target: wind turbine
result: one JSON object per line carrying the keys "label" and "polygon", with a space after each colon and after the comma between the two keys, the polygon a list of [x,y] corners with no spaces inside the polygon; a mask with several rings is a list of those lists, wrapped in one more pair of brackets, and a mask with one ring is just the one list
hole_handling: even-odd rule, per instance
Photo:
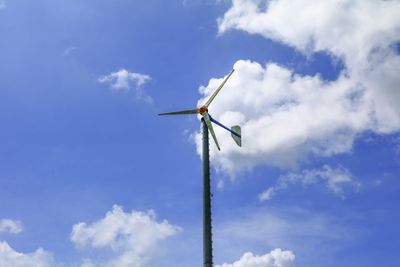
{"label": "wind turbine", "polygon": [[200,108],[170,112],[157,114],[160,115],[175,115],[196,114],[200,114],[202,117],[202,121],[204,121],[207,127],[210,132],[217,147],[220,151],[220,147],[216,136],[211,122],[212,122],[230,132],[232,137],[239,147],[241,144],[241,128],[237,125],[230,128],[227,127],[213,118],[208,112],[208,108],[216,96],[220,91],[230,77],[234,73],[234,68],[220,85],[204,104]]}
{"label": "wind turbine", "polygon": [[203,172],[203,267],[213,267],[212,254],[212,235],[211,212],[211,199],[210,176],[209,153],[209,136],[208,132],[210,132],[218,150],[221,150],[212,125],[214,123],[219,126],[230,132],[232,137],[238,146],[241,146],[241,130],[240,126],[236,125],[230,128],[227,127],[213,118],[208,112],[209,106],[235,70],[233,69],[221,84],[203,105],[196,109],[184,110],[173,112],[161,113],[157,115],[173,115],[196,114],[200,114],[202,117],[202,126],[203,142],[202,146]]}

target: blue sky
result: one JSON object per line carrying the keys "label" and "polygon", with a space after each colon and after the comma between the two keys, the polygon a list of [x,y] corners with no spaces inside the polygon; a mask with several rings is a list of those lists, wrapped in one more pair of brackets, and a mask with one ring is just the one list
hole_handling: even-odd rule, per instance
{"label": "blue sky", "polygon": [[[160,1],[100,1],[0,0],[0,266],[138,266],[187,266],[202,264],[201,162],[198,151],[200,122],[195,116],[157,117],[156,113],[196,107],[213,91],[233,67],[237,70],[210,107],[210,114],[226,125],[242,124],[243,148],[236,148],[228,133],[217,130],[222,152],[211,143],[213,201],[214,263],[226,267],[247,267],[246,258],[257,260],[256,267],[317,266],[399,266],[400,262],[395,256],[400,243],[398,203],[400,186],[400,100],[399,81],[400,59],[398,48],[400,36],[399,1],[328,1],[316,4],[303,0],[295,4],[287,0],[271,1]],[[376,21],[384,13],[385,19]]]}

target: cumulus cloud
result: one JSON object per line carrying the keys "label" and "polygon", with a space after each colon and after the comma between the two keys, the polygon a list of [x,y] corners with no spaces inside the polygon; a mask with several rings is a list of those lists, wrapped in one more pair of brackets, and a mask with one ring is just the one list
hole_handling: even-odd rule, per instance
{"label": "cumulus cloud", "polygon": [[47,252],[41,248],[37,249],[34,253],[21,253],[16,251],[10,247],[8,243],[4,241],[0,241],[0,266],[5,267],[54,267],[58,265],[54,261],[53,257],[51,253]]}
{"label": "cumulus cloud", "polygon": [[[333,81],[324,80],[317,74],[313,76],[299,74],[288,68],[274,63],[261,64],[243,60],[236,62],[234,66],[237,70],[210,108],[210,113],[219,120],[229,125],[242,124],[243,148],[237,149],[227,134],[217,133],[223,150],[215,157],[216,148],[212,147],[211,155],[217,168],[232,175],[241,170],[250,169],[259,164],[266,164],[282,167],[294,167],[312,157],[325,157],[347,152],[351,152],[354,140],[364,131],[372,131],[381,134],[397,132],[400,128],[400,75],[400,57],[395,46],[400,40],[400,1],[317,1],[306,0],[294,1],[287,0],[257,1],[233,0],[232,6],[218,22],[221,35],[229,30],[236,29],[263,36],[294,48],[306,54],[310,54],[322,51],[343,62],[344,67],[338,78]],[[203,102],[223,79],[211,79],[207,86],[199,88],[203,98],[198,102]],[[200,151],[200,139],[198,135],[197,142]]]}
{"label": "cumulus cloud", "polygon": [[[262,0],[253,1],[243,0],[233,0],[231,8],[225,13],[224,17],[218,20],[220,34],[232,29],[242,30],[254,34],[259,34],[269,39],[275,40],[294,47],[302,51],[326,51],[343,58],[348,66],[352,68],[365,68],[368,63],[371,52],[390,52],[392,44],[399,41],[399,30],[400,19],[398,15],[400,5],[399,1],[379,1],[347,0],[343,1],[329,0],[316,3],[311,0],[292,1],[288,0],[274,0],[270,1]],[[389,51],[381,51],[389,48]]]}
{"label": "cumulus cloud", "polygon": [[[159,257],[163,252],[160,246],[160,242],[176,234],[180,231],[179,227],[172,225],[165,221],[157,222],[154,211],[143,212],[133,211],[130,213],[125,213],[121,207],[115,205],[112,210],[105,215],[102,219],[89,225],[83,222],[74,225],[71,235],[71,240],[79,247],[105,248],[109,249],[115,254],[115,258],[108,261],[104,266],[115,266],[122,267],[126,266],[135,267],[140,267],[147,266]],[[83,266],[91,266],[95,264],[91,261],[87,259]]]}
{"label": "cumulus cloud", "polygon": [[265,201],[269,200],[274,196],[280,191],[285,189],[292,184],[302,184],[303,186],[307,186],[321,182],[326,184],[326,187],[335,194],[344,199],[344,186],[349,185],[353,187],[359,187],[360,184],[354,179],[348,170],[342,167],[335,168],[325,165],[320,169],[303,170],[301,173],[290,173],[279,177],[275,185],[268,188],[258,196],[260,201]]}
{"label": "cumulus cloud", "polygon": [[[210,113],[220,121],[228,125],[238,124],[242,126],[242,147],[238,148],[228,135],[219,126],[215,129],[219,139],[222,150],[218,153],[213,145],[211,148],[211,155],[213,162],[218,168],[231,174],[244,169],[250,169],[259,164],[268,164],[281,167],[294,167],[300,162],[306,161],[308,155],[319,156],[329,156],[350,151],[352,147],[352,142],[359,132],[368,129],[373,129],[374,123],[359,87],[355,87],[343,76],[334,82],[323,81],[319,76],[301,76],[286,68],[270,62],[264,66],[254,62],[240,60],[233,65],[237,71],[226,86],[210,107]],[[209,85],[200,89],[205,97],[199,101],[204,101],[223,79],[211,79]],[[198,151],[201,151],[201,139],[198,135],[197,142]]]}
{"label": "cumulus cloud", "polygon": [[142,86],[151,80],[150,76],[145,74],[130,72],[125,69],[120,69],[119,71],[110,73],[109,75],[105,75],[98,78],[99,83],[106,83],[110,85],[111,89],[116,90],[122,90],[129,91],[133,89],[136,91],[136,95],[138,99],[141,99],[147,102],[152,102],[152,98],[144,94],[142,90]]}
{"label": "cumulus cloud", "polygon": [[1,219],[0,222],[0,232],[5,232],[15,234],[22,232],[23,229],[22,224],[21,222],[17,220],[5,219]]}
{"label": "cumulus cloud", "polygon": [[260,256],[254,255],[250,252],[245,253],[239,260],[231,264],[225,263],[221,265],[216,265],[216,267],[287,267],[291,265],[295,258],[295,256],[292,251],[283,251],[280,249],[274,249],[269,253]]}

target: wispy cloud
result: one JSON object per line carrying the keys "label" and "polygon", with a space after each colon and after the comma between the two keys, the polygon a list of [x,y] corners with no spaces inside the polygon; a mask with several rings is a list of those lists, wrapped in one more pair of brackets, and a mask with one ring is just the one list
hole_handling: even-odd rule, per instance
{"label": "wispy cloud", "polygon": [[73,46],[66,48],[63,53],[63,56],[67,56],[71,54],[71,53],[77,49],[77,47]]}
{"label": "wispy cloud", "polygon": [[400,136],[395,136],[397,137],[393,138],[393,148],[396,154],[399,155],[400,155]]}
{"label": "wispy cloud", "polygon": [[17,220],[5,219],[1,219],[0,222],[0,233],[3,232],[15,234],[17,234],[23,231],[22,223],[21,222]]}
{"label": "wispy cloud", "polygon": [[282,251],[292,251],[301,261],[305,266],[312,266],[304,263],[316,263],[319,261],[315,257],[316,253],[321,257],[325,259],[334,260],[338,249],[345,250],[346,246],[350,246],[356,242],[362,237],[363,229],[355,226],[351,224],[349,218],[345,216],[337,217],[309,211],[298,207],[291,207],[285,206],[252,211],[238,210],[238,214],[231,210],[232,216],[223,220],[220,218],[213,228],[219,230],[214,232],[214,241],[215,249],[224,260],[224,262],[233,262],[246,251],[261,251],[259,249],[282,248]]}
{"label": "wispy cloud", "polygon": [[[106,266],[113,266],[118,267],[131,266],[140,267],[147,266],[159,257],[161,251],[160,242],[176,234],[180,231],[179,227],[172,225],[165,221],[157,222],[154,211],[143,212],[133,211],[130,213],[125,213],[121,207],[115,205],[112,210],[105,215],[105,217],[89,225],[83,222],[74,225],[71,235],[71,239],[78,247],[107,248],[114,252],[115,258],[109,260]],[[95,263],[87,259],[84,264],[90,266]]]}
{"label": "wispy cloud", "polygon": [[360,183],[354,179],[349,171],[343,167],[333,168],[327,165],[325,165],[320,169],[303,170],[301,173],[291,173],[279,177],[275,185],[270,187],[263,192],[259,196],[259,201],[266,201],[271,199],[280,191],[284,190],[293,184],[300,184],[304,186],[309,186],[313,184],[324,183],[328,189],[335,194],[343,198],[345,197],[344,190],[344,186],[348,185],[357,188],[360,186]]}
{"label": "wispy cloud", "polygon": [[0,0],[0,9],[5,8],[6,8],[6,4],[5,0]]}
{"label": "wispy cloud", "polygon": [[137,98],[145,101],[150,103],[153,101],[151,97],[144,94],[141,87],[151,80],[150,76],[145,74],[130,72],[125,69],[120,69],[119,71],[113,72],[107,75],[102,76],[98,78],[98,82],[109,84],[111,89],[116,90],[122,90],[129,91],[133,89],[135,90],[136,96]]}
{"label": "wispy cloud", "polygon": [[96,267],[96,266],[93,262],[92,260],[88,259],[84,259],[80,267]]}

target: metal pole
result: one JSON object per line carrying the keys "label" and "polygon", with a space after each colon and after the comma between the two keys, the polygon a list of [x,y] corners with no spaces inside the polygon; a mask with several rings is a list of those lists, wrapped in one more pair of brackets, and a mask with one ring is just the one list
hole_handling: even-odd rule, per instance
{"label": "metal pole", "polygon": [[211,212],[211,201],[210,178],[209,153],[209,135],[207,126],[203,118],[202,120],[203,136],[203,148],[202,152],[203,160],[203,252],[204,262],[203,267],[213,267],[212,256],[212,235]]}

